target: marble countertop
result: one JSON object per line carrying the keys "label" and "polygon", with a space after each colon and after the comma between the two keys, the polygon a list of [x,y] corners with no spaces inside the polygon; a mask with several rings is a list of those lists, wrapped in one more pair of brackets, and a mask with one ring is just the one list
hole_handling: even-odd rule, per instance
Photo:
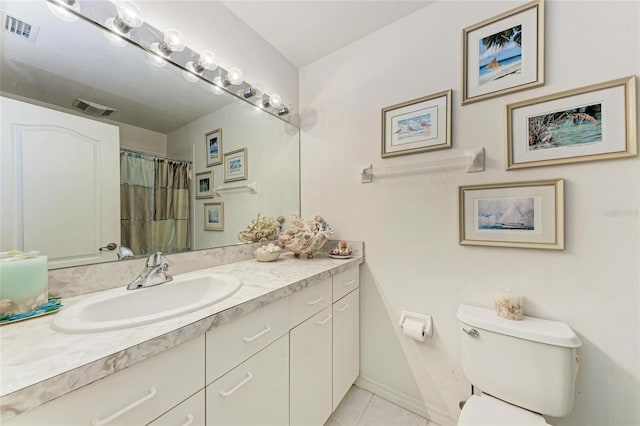
{"label": "marble countertop", "polygon": [[[265,263],[249,260],[204,269],[213,273],[229,274],[242,280],[241,288],[230,297],[218,303],[188,314],[158,322],[125,329],[83,334],[67,334],[53,330],[51,325],[54,315],[45,316],[0,327],[0,396],[1,420],[17,415],[180,344],[223,324],[363,262],[363,256],[355,256],[350,259],[333,259],[323,253],[312,259],[296,258],[290,253],[282,255],[277,261]],[[69,306],[95,294],[91,294],[63,299],[63,305]]]}

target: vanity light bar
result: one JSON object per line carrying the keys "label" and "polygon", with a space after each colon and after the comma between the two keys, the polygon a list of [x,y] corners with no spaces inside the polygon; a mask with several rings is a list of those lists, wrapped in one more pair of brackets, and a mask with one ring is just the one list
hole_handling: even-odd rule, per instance
{"label": "vanity light bar", "polygon": [[[115,7],[112,2],[98,2],[86,0],[47,0],[48,4],[58,5],[63,4],[72,14],[98,26],[107,31],[119,36],[123,33],[127,33],[126,41],[135,45],[152,54],[159,56],[188,73],[196,73],[195,77],[214,85],[216,89],[227,92],[231,95],[248,102],[250,98],[257,96],[261,93],[245,81],[242,71],[237,68],[225,69],[218,65],[212,65],[209,69],[198,53],[189,48],[184,42],[179,31],[172,29],[163,32],[144,21],[137,27],[123,21],[116,11],[111,11],[116,31],[111,25],[107,26],[97,17],[105,15],[105,3]],[[290,108],[282,106],[282,99],[278,94],[265,95],[267,97],[259,106],[267,112],[278,118],[295,125],[292,119]],[[239,86],[232,89],[228,86]]]}

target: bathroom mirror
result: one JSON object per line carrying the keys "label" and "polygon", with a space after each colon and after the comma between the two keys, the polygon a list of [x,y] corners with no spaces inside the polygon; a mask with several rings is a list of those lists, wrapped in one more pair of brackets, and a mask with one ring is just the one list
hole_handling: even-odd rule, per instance
{"label": "bathroom mirror", "polygon": [[[158,66],[145,49],[113,37],[98,25],[83,19],[67,22],[60,20],[51,13],[45,1],[2,1],[3,33],[1,39],[0,91],[3,97],[117,127],[118,154],[133,158],[143,157],[155,163],[154,176],[160,168],[154,156],[171,159],[172,163],[188,162],[186,169],[191,179],[188,192],[167,194],[179,186],[175,174],[159,179],[158,188],[170,189],[154,195],[149,208],[157,215],[152,221],[133,217],[140,234],[152,233],[151,239],[181,240],[179,246],[154,246],[166,253],[225,246],[239,243],[238,235],[259,213],[270,218],[300,210],[299,169],[299,131],[294,126],[244,100],[223,91],[206,81],[185,74],[184,69],[167,62]],[[115,260],[115,250],[98,249],[112,243],[121,243],[124,238],[106,238],[99,231],[81,232],[60,231],[55,224],[55,216],[73,222],[74,205],[95,192],[48,194],[64,185],[47,186],[47,182],[58,182],[58,174],[35,180],[33,171],[20,165],[20,148],[3,133],[2,170],[2,234],[0,250],[38,249],[50,258],[50,268]],[[54,152],[37,164],[52,164],[50,173],[64,174],[76,166],[76,152]],[[93,251],[71,258],[57,253],[60,246],[82,239],[89,234],[96,236],[82,243]],[[141,190],[101,204],[131,204],[140,201]],[[188,215],[166,216],[187,193]],[[53,198],[46,203],[42,195],[29,204],[30,190],[35,184]],[[91,2],[104,17],[112,14],[114,7],[110,2]],[[131,183],[131,170],[144,170],[137,164],[128,172],[120,172],[128,175],[117,183],[121,188]],[[77,107],[98,113],[116,109],[108,116],[88,115]],[[183,222],[178,228],[165,228],[162,221]],[[214,138],[217,151],[210,156],[208,149]],[[147,255],[149,250],[133,250],[136,256]],[[42,218],[48,218],[51,223],[42,225]],[[36,238],[47,235],[46,242]],[[29,178],[37,182],[29,187]]]}

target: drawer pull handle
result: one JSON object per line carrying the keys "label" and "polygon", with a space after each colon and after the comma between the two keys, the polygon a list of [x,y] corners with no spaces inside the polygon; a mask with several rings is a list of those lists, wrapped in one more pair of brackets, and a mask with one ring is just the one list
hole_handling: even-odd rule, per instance
{"label": "drawer pull handle", "polygon": [[336,309],[338,312],[342,312],[348,308],[350,304],[346,303],[342,306],[343,307],[337,308]]}
{"label": "drawer pull handle", "polygon": [[477,330],[472,328],[473,329],[468,330],[464,328],[462,328],[463,331],[470,336],[475,338],[478,337],[479,337],[479,333]]}
{"label": "drawer pull handle", "polygon": [[354,284],[355,282],[355,280],[352,280],[348,281],[342,284],[345,286],[350,286]]}
{"label": "drawer pull handle", "polygon": [[324,300],[324,296],[319,296],[318,298],[312,301],[307,302],[308,305],[314,305],[318,303],[323,300]]}
{"label": "drawer pull handle", "polygon": [[317,322],[318,325],[323,325],[329,321],[332,317],[333,316],[329,314],[326,319]]}
{"label": "drawer pull handle", "polygon": [[219,392],[222,397],[228,397],[248,382],[253,378],[253,374],[251,372],[247,372],[245,378],[239,383],[231,389],[228,391],[221,391]]}
{"label": "drawer pull handle", "polygon": [[268,325],[266,325],[264,329],[253,336],[251,337],[245,337],[242,339],[246,342],[251,342],[256,339],[265,334],[271,330],[271,327]]}
{"label": "drawer pull handle", "polygon": [[157,393],[156,387],[150,387],[148,394],[141,398],[128,405],[104,419],[97,418],[91,421],[93,426],[100,426],[105,425],[109,423],[131,410],[151,399],[154,398]]}
{"label": "drawer pull handle", "polygon": [[188,426],[192,424],[194,420],[194,418],[192,414],[189,414],[186,416],[187,420],[182,426]]}

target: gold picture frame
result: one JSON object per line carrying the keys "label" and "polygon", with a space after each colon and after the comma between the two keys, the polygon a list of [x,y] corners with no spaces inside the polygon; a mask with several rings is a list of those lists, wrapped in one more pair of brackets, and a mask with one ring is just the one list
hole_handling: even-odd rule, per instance
{"label": "gold picture frame", "polygon": [[622,78],[506,105],[506,170],[637,156],[636,76]]}
{"label": "gold picture frame", "polygon": [[195,199],[199,199],[212,198],[214,195],[214,178],[213,169],[208,171],[196,173],[195,185],[196,195]]}
{"label": "gold picture frame", "polygon": [[452,89],[382,108],[382,136],[381,157],[386,158],[429,151],[451,148],[451,107]]}
{"label": "gold picture frame", "polygon": [[211,231],[224,231],[224,202],[214,202],[212,203],[204,203],[203,208],[204,230]]}
{"label": "gold picture frame", "polygon": [[463,43],[463,58],[462,105],[468,104],[544,85],[544,40],[545,0],[536,0],[475,24],[464,28],[462,37]]}
{"label": "gold picture frame", "polygon": [[223,153],[222,136],[222,130],[223,129],[219,128],[208,132],[205,135],[205,146],[206,164],[208,168],[213,166],[222,164]]}
{"label": "gold picture frame", "polygon": [[564,179],[559,179],[459,186],[459,244],[466,245],[525,248],[564,250]]}
{"label": "gold picture frame", "polygon": [[247,148],[242,148],[224,154],[224,183],[248,179],[248,155]]}

